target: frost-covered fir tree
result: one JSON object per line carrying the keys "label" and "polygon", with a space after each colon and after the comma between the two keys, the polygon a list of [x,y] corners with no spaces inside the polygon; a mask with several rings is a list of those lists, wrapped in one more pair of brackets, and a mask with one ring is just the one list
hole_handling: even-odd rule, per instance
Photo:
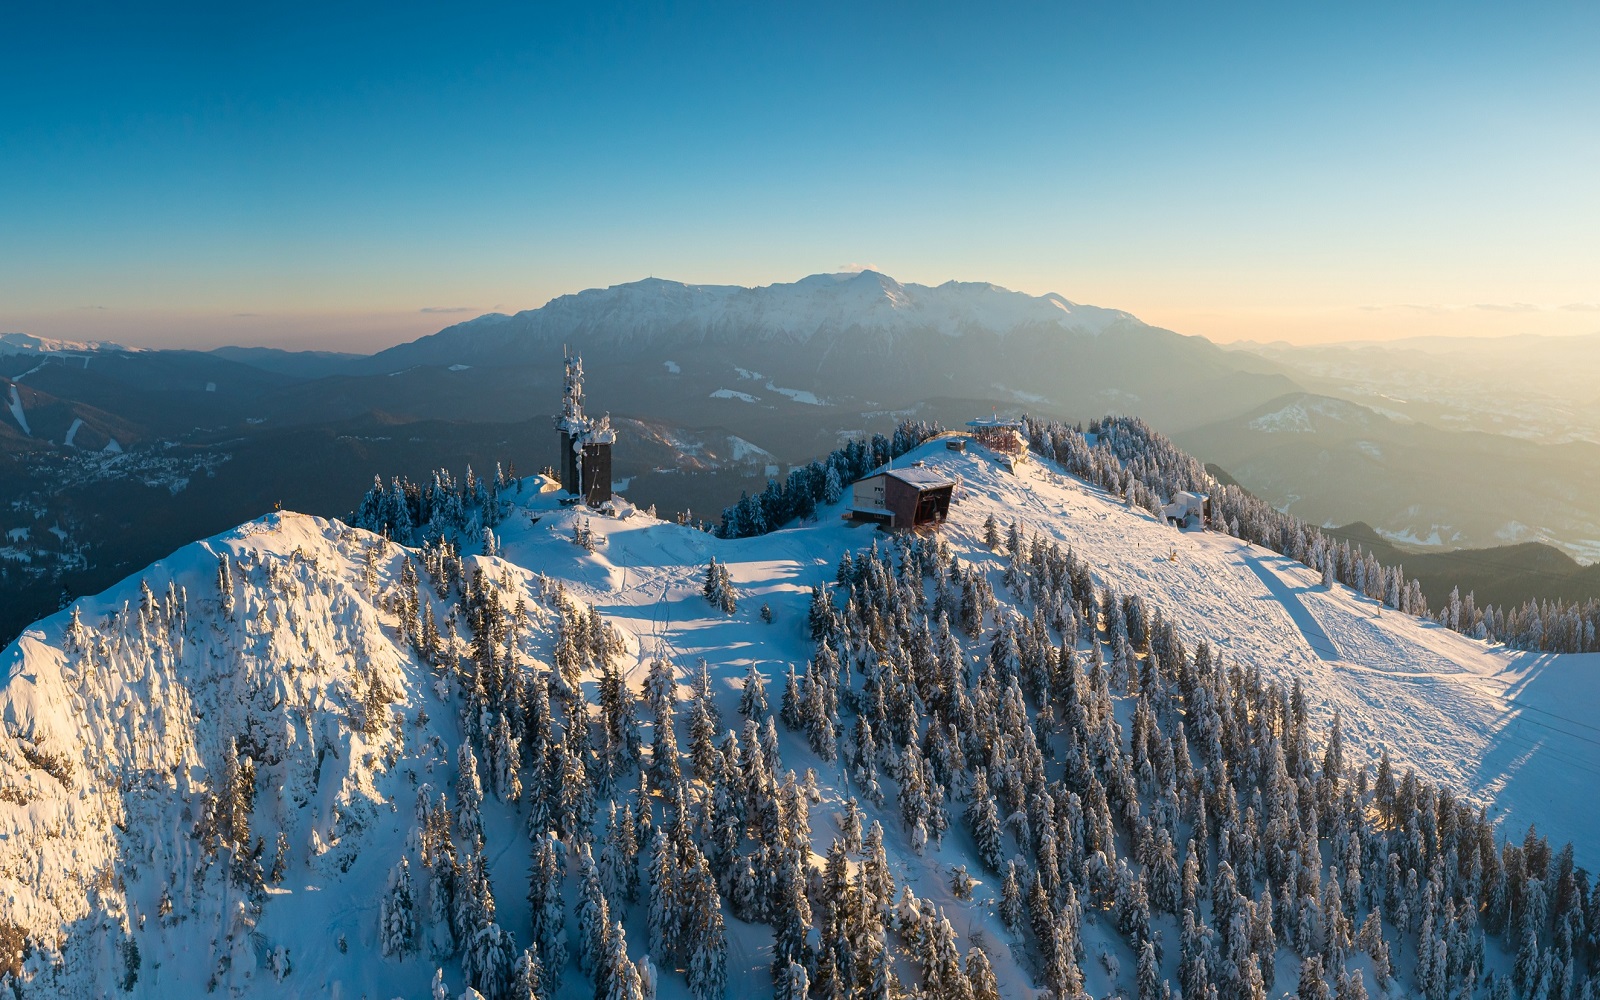
{"label": "frost-covered fir tree", "polygon": [[568,960],[567,936],[565,926],[565,905],[562,894],[564,867],[562,856],[564,850],[552,831],[537,838],[534,845],[528,898],[531,917],[531,947],[537,951],[541,966],[558,983]]}
{"label": "frost-covered fir tree", "polygon": [[974,772],[972,787],[968,793],[967,820],[982,863],[992,873],[1000,873],[1003,857],[1002,829],[997,807],[990,792],[985,771],[981,767]]}
{"label": "frost-covered fir tree", "polygon": [[456,784],[457,798],[456,822],[459,835],[470,844],[482,840],[481,810],[484,794],[479,774],[477,757],[469,743],[463,743],[458,747],[457,756],[458,771]]}
{"label": "frost-covered fir tree", "polygon": [[386,957],[404,957],[415,950],[417,942],[416,909],[408,859],[403,855],[390,873],[387,893],[380,906],[380,951]]}
{"label": "frost-covered fir tree", "polygon": [[579,897],[576,909],[579,967],[597,982],[597,992],[604,993],[599,987],[606,971],[605,961],[611,924],[610,909],[601,886],[596,865],[588,844],[580,844],[577,853]]}
{"label": "frost-covered fir tree", "polygon": [[703,856],[693,875],[701,891],[693,893],[693,907],[686,916],[687,925],[686,934],[692,935],[687,977],[691,996],[698,1000],[719,1000],[726,994],[726,968],[727,946],[725,929],[714,882]]}
{"label": "frost-covered fir tree", "polygon": [[507,1000],[546,1000],[547,995],[544,974],[536,949],[530,948],[523,951],[516,961],[514,975],[507,994]]}
{"label": "frost-covered fir tree", "polygon": [[744,718],[753,722],[760,722],[765,716],[768,710],[767,698],[765,688],[765,679],[753,662],[746,674],[740,698],[739,711]]}

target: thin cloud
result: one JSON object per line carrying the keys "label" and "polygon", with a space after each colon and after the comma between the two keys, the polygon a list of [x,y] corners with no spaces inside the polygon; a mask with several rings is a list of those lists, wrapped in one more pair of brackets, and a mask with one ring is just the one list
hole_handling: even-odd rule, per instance
{"label": "thin cloud", "polygon": [[1473,306],[1476,310],[1486,311],[1516,313],[1524,313],[1538,311],[1540,307],[1529,303],[1480,303]]}
{"label": "thin cloud", "polygon": [[238,312],[233,314],[233,318],[262,318],[262,314],[250,312]]}
{"label": "thin cloud", "polygon": [[1431,313],[1436,314],[1448,311],[1452,307],[1411,303],[1394,303],[1390,304],[1371,304],[1358,306],[1358,310],[1370,312],[1380,312],[1396,310]]}
{"label": "thin cloud", "polygon": [[1505,303],[1439,304],[1405,303],[1381,304],[1369,304],[1357,306],[1358,310],[1368,312],[1399,310],[1440,315],[1465,311],[1473,311],[1520,314],[1556,311],[1595,312],[1600,310],[1600,304],[1590,303],[1575,303],[1563,305],[1548,305],[1520,302]]}
{"label": "thin cloud", "polygon": [[870,263],[853,263],[839,264],[836,269],[836,273],[859,273],[865,271],[869,271],[880,272],[880,268],[876,264]]}
{"label": "thin cloud", "polygon": [[469,306],[458,306],[436,307],[423,307],[418,311],[423,314],[448,314],[469,312],[476,311],[477,307]]}

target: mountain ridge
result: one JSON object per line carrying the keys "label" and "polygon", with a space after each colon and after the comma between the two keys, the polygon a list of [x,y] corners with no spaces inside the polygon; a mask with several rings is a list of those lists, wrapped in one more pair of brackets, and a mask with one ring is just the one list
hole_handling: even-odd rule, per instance
{"label": "mountain ridge", "polygon": [[[0,812],[17,831],[0,842],[0,877],[17,900],[8,919],[28,919],[34,950],[21,967],[31,990],[71,998],[127,990],[139,995],[418,994],[440,966],[447,982],[484,981],[474,937],[434,955],[429,935],[450,935],[451,910],[430,918],[426,895],[479,879],[494,885],[496,924],[528,942],[528,805],[516,802],[475,724],[482,685],[505,683],[472,632],[477,607],[526,607],[503,656],[536,685],[566,686],[560,635],[615,633],[622,677],[648,700],[648,660],[665,654],[678,662],[668,681],[734,720],[753,669],[770,679],[774,718],[784,670],[815,652],[808,623],[809,587],[828,580],[841,553],[873,567],[856,591],[893,565],[903,542],[851,530],[831,507],[815,522],[750,539],[719,539],[636,512],[608,518],[561,507],[537,478],[513,492],[491,556],[466,552],[460,572],[435,549],[408,549],[335,521],[277,513],[192,545],[32,628],[0,654]],[[983,544],[985,518],[1016,519],[1020,534],[1076,551],[1106,604],[1119,718],[1134,717],[1134,756],[1153,731],[1148,712],[1122,691],[1140,671],[1113,609],[1172,625],[1187,647],[1208,639],[1235,671],[1304,682],[1296,701],[1316,732],[1342,713],[1347,754],[1361,761],[1391,742],[1396,762],[1473,796],[1492,795],[1499,816],[1565,837],[1593,829],[1589,798],[1548,794],[1572,765],[1600,766],[1593,744],[1543,716],[1594,686],[1594,658],[1511,654],[1375,605],[1342,587],[1322,589],[1308,568],[1216,532],[1182,532],[1041,460],[1009,471],[981,452],[951,453],[936,439],[904,457],[961,479],[951,519],[914,559],[936,559],[995,594],[992,659],[1005,663],[1006,636],[1052,626],[1025,618],[1027,563]],[[999,881],[960,825],[941,838],[902,817],[912,779],[881,771],[902,787],[896,799],[860,802],[864,823],[879,821],[897,885],[959,916],[963,944],[981,944],[1009,995],[1026,996],[1036,958],[1022,927],[1003,923]],[[414,895],[422,944],[390,954],[395,859],[426,854],[437,795],[460,802],[461,874]],[[785,718],[765,752],[815,774],[813,858],[845,825],[845,796],[817,734]],[[1129,988],[1139,954],[1123,943],[1111,912],[1095,907],[1083,924],[1083,977],[1095,996]],[[734,911],[726,922],[728,983],[733,996],[770,993],[771,929]],[[630,961],[649,937],[645,907],[617,897],[611,913],[627,931]],[[418,604],[448,640],[439,662],[425,662],[411,624]],[[708,773],[704,722],[690,721],[682,778]],[[590,983],[563,960],[549,979],[551,997],[591,996]],[[1106,685],[1098,628],[1091,628],[1083,698]],[[712,608],[703,595],[712,559],[739,607]],[[654,968],[663,1000],[687,997],[679,967]],[[595,861],[573,846],[565,868],[581,888]],[[1293,951],[1278,960],[1273,993],[1294,988]],[[963,898],[955,865],[982,879],[977,901]],[[577,689],[604,691],[605,673],[595,666],[578,675]],[[990,714],[1024,712],[1020,690]],[[1579,837],[1577,863],[1597,857],[1592,838]],[[1175,953],[1156,959],[1161,976],[1177,977]],[[1103,740],[1125,739],[1105,708]],[[1485,960],[1503,972],[1511,960],[1497,945]],[[1169,912],[1150,918],[1169,936],[1179,932]],[[967,632],[979,664],[990,640]],[[593,845],[603,861],[614,824]],[[797,775],[790,800],[807,795]],[[652,779],[650,801],[668,793]]]}
{"label": "mountain ridge", "polygon": [[[1098,335],[1117,323],[1146,325],[1124,311],[1078,304],[1056,293],[1034,296],[985,282],[948,281],[936,286],[900,282],[877,271],[814,274],[794,282],[755,286],[694,284],[653,277],[559,296],[539,307],[510,314],[492,313],[449,326],[434,334],[376,353],[366,368],[473,358],[472,339],[488,337],[497,349],[516,349],[518,337],[542,343],[571,337],[591,342],[654,342],[672,333],[685,342],[720,341],[743,335],[801,343],[859,332],[897,339],[919,335],[1006,334],[1033,326]],[[986,308],[995,318],[980,317]]]}

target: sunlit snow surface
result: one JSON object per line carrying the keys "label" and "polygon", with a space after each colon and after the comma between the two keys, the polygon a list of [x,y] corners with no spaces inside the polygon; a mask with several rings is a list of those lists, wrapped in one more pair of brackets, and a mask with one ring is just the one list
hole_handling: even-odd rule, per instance
{"label": "sunlit snow surface", "polygon": [[[98,995],[114,982],[122,960],[106,943],[145,916],[139,989],[150,996],[199,996],[216,974],[219,996],[424,996],[434,965],[424,955],[399,962],[378,957],[377,912],[386,878],[412,831],[417,784],[451,787],[458,703],[440,701],[432,676],[395,637],[395,619],[365,591],[363,555],[375,538],[328,521],[284,512],[181,550],[142,574],[159,598],[170,580],[188,589],[189,636],[145,658],[111,640],[107,668],[85,672],[62,652],[65,611],[33,627],[0,655],[1,775],[26,788],[25,803],[0,799],[0,894],[12,919],[68,928],[78,935],[63,957],[75,995]],[[945,532],[959,557],[988,566],[1000,593],[1002,560],[978,541],[988,514],[1068,544],[1096,570],[1097,582],[1156,603],[1192,644],[1205,637],[1232,662],[1304,684],[1319,731],[1337,708],[1356,754],[1379,751],[1485,803],[1516,837],[1530,821],[1557,843],[1573,839],[1579,864],[1597,867],[1600,808],[1588,793],[1600,776],[1600,731],[1585,710],[1600,696],[1600,657],[1510,654],[1379,607],[1341,587],[1328,592],[1298,563],[1222,535],[1177,531],[1037,462],[1008,474],[979,453],[954,454],[936,440],[909,457],[962,478]],[[809,587],[832,579],[839,555],[885,537],[839,521],[839,508],[824,509],[815,523],[747,540],[723,540],[634,512],[619,520],[561,508],[531,480],[499,530],[504,557],[478,566],[528,601],[532,622],[520,662],[548,661],[552,621],[535,572],[557,580],[624,632],[632,682],[658,648],[688,669],[699,656],[709,660],[725,718],[733,718],[742,677],[752,662],[764,671],[775,706],[785,668],[810,656],[805,626]],[[282,749],[282,796],[264,785],[257,798],[257,832],[290,835],[293,863],[253,924],[220,871],[196,886],[193,784],[217,758],[219,733],[253,726]],[[980,885],[972,905],[952,899],[948,866],[974,863],[957,836],[915,855],[892,800],[866,817],[882,819],[895,878],[948,912],[963,945],[982,941],[1009,996],[1028,981],[993,910],[994,884]],[[489,801],[483,814],[500,923],[525,939],[528,842],[521,813]],[[770,995],[771,928],[729,918],[729,997]],[[408,722],[399,731],[363,735],[347,726],[357,659],[385,678]],[[814,848],[831,841],[844,783],[807,750],[804,735],[782,732],[785,767],[817,767],[823,800],[811,809]],[[139,576],[79,603],[84,621],[109,637],[105,616],[139,604]],[[740,608],[732,618],[713,611],[700,594],[704,567],[711,555],[729,566]],[[18,759],[18,735],[69,756],[76,771],[71,790]],[[217,612],[216,552],[242,562],[233,619]],[[380,594],[398,578],[403,550],[389,545],[376,565]],[[641,955],[647,938],[641,906],[626,918],[630,951]],[[1099,932],[1090,926],[1089,988],[1100,996],[1113,986],[1092,957]],[[280,984],[266,968],[266,955],[286,947],[295,971]],[[155,906],[168,881],[182,921],[162,927]],[[594,554],[572,545],[574,521],[585,516],[599,541]],[[571,967],[559,995],[588,997],[592,986]],[[683,996],[683,976],[663,973],[662,997]],[[446,980],[460,990],[459,962],[450,961]],[[757,617],[764,602],[776,613],[770,626]],[[107,869],[118,879],[86,892]]]}

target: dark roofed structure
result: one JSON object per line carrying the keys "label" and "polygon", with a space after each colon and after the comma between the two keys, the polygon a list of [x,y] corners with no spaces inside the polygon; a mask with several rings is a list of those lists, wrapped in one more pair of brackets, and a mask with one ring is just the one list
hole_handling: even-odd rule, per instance
{"label": "dark roofed structure", "polygon": [[940,524],[947,518],[956,483],[955,479],[937,470],[920,466],[890,470],[858,480],[852,487],[852,503],[847,515],[850,519],[876,522],[892,530],[912,529]]}

